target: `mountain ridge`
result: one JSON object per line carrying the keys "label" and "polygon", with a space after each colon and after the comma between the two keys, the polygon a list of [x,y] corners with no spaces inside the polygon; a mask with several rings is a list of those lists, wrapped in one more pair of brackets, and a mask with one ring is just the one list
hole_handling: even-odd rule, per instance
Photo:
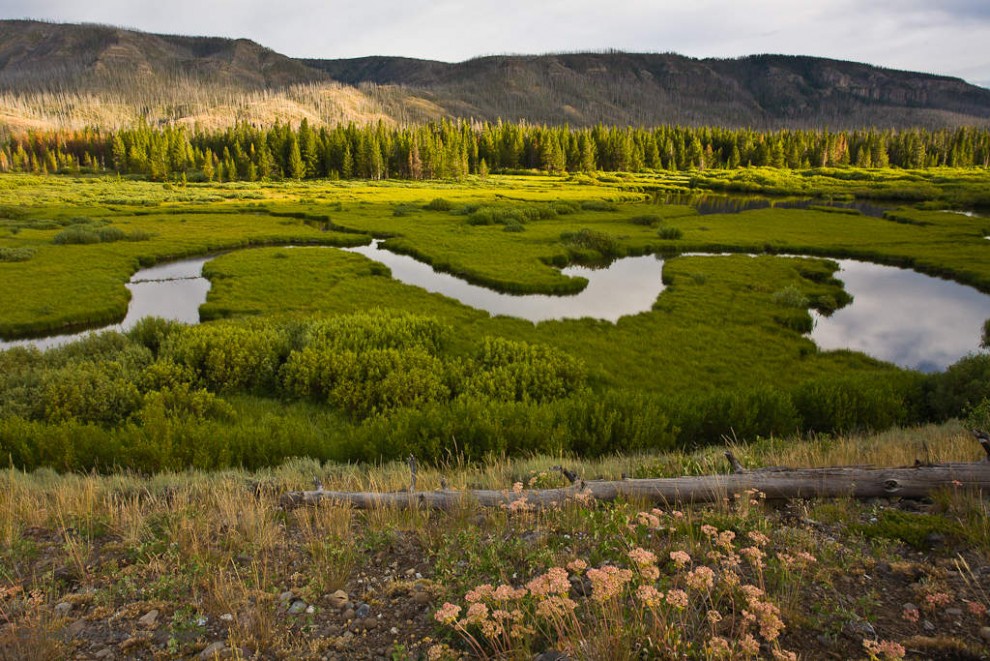
{"label": "mountain ridge", "polygon": [[373,56],[343,59],[293,59],[247,39],[153,34],[112,26],[0,20],[0,123],[16,129],[20,125],[122,125],[140,118],[150,122],[228,124],[238,121],[329,124],[340,121],[407,123],[450,117],[584,126],[597,124],[640,125],[676,124],[766,128],[947,127],[990,123],[990,91],[956,78],[935,74],[904,71],[827,58],[764,54],[730,59],[692,58],[672,53],[583,52],[536,55],[486,55],[455,63],[394,56]]}

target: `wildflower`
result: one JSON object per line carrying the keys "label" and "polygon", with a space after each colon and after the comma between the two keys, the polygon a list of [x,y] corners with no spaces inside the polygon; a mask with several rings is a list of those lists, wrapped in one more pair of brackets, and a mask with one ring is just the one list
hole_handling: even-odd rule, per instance
{"label": "wildflower", "polygon": [[685,579],[686,584],[692,589],[697,591],[710,590],[714,584],[714,571],[708,567],[704,566],[700,566],[688,573]]}
{"label": "wildflower", "polygon": [[797,553],[797,558],[801,561],[808,565],[817,563],[817,558],[810,553],[803,551]]}
{"label": "wildflower", "polygon": [[675,510],[670,513],[672,517],[676,519],[680,519],[684,517],[684,516],[683,512]]}
{"label": "wildflower", "polygon": [[715,659],[728,658],[731,656],[731,647],[729,641],[722,637],[714,636],[705,643],[704,649],[707,657]]}
{"label": "wildflower", "polygon": [[902,612],[902,619],[908,622],[915,623],[919,622],[920,616],[920,612],[917,607],[911,605],[904,608]]}
{"label": "wildflower", "polygon": [[660,521],[659,517],[651,513],[643,512],[639,512],[637,515],[637,519],[638,523],[651,529],[659,529],[660,525]]}
{"label": "wildflower", "polygon": [[467,611],[466,618],[469,623],[479,623],[487,619],[489,612],[488,607],[482,603],[475,603],[470,605]]}
{"label": "wildflower", "polygon": [[735,533],[732,531],[727,530],[719,533],[716,544],[721,547],[725,548],[727,550],[732,550]]}
{"label": "wildflower", "polygon": [[666,592],[665,601],[672,606],[679,609],[683,609],[687,607],[689,602],[688,594],[682,590],[676,589]]}
{"label": "wildflower", "polygon": [[759,653],[759,643],[751,634],[747,633],[740,638],[739,643],[740,648],[746,655],[755,656]]}
{"label": "wildflower", "polygon": [[979,602],[975,602],[967,601],[966,606],[969,613],[977,617],[982,617],[986,615],[988,610],[985,605]]}
{"label": "wildflower", "polygon": [[740,587],[748,602],[751,602],[758,599],[764,595],[764,591],[758,587],[753,585],[748,584]]}
{"label": "wildflower", "polygon": [[777,661],[797,661],[797,657],[796,653],[792,651],[775,649],[773,652],[773,658]]}
{"label": "wildflower", "polygon": [[650,585],[639,585],[636,591],[637,598],[646,606],[652,608],[658,605],[663,596],[663,594],[656,590],[656,588]]}
{"label": "wildflower", "polygon": [[599,569],[589,569],[587,575],[592,584],[592,596],[597,601],[604,602],[620,594],[625,586],[632,578],[631,570],[618,568],[613,566],[606,566]]}
{"label": "wildflower", "polygon": [[469,603],[475,603],[483,600],[493,594],[493,587],[489,584],[482,584],[467,592],[464,599]]}
{"label": "wildflower", "polygon": [[669,556],[678,568],[682,568],[691,562],[691,557],[687,552],[680,550],[670,552]]}
{"label": "wildflower", "polygon": [[579,559],[575,559],[566,565],[567,569],[573,573],[580,575],[587,567],[587,563],[583,560]]}
{"label": "wildflower", "polygon": [[706,618],[711,625],[714,626],[721,622],[723,618],[720,612],[713,609],[706,612]]}
{"label": "wildflower", "polygon": [[527,590],[523,588],[514,588],[510,585],[502,584],[496,588],[493,595],[496,600],[503,601],[509,601],[521,599],[527,594]]}
{"label": "wildflower", "polygon": [[927,610],[933,611],[940,607],[946,606],[951,601],[951,597],[946,592],[936,592],[925,595],[925,606]]}
{"label": "wildflower", "polygon": [[434,617],[440,623],[449,625],[456,620],[461,611],[461,606],[446,602],[437,610]]}
{"label": "wildflower", "polygon": [[538,603],[536,610],[537,615],[549,619],[559,619],[573,612],[577,607],[577,603],[567,597],[555,595]]}
{"label": "wildflower", "polygon": [[765,556],[764,552],[760,549],[754,546],[744,548],[739,551],[740,555],[746,557],[755,568],[763,568],[763,560]]}
{"label": "wildflower", "polygon": [[764,546],[768,544],[770,540],[766,535],[758,531],[750,531],[747,535],[750,540],[755,544],[760,547]]}
{"label": "wildflower", "polygon": [[512,491],[517,494],[522,493],[524,486],[522,482],[514,482],[512,487]]}
{"label": "wildflower", "polygon": [[701,532],[705,535],[709,537],[718,537],[718,531],[716,527],[709,524],[705,524],[701,526]]}
{"label": "wildflower", "polygon": [[440,643],[432,645],[427,651],[426,657],[428,661],[441,661],[444,659],[453,658],[453,653],[451,649],[448,645]]}
{"label": "wildflower", "polygon": [[570,584],[566,570],[560,567],[552,567],[546,573],[531,580],[526,586],[533,595],[538,597],[542,597],[553,594],[567,594],[570,590]]}
{"label": "wildflower", "polygon": [[659,578],[660,573],[655,564],[657,560],[657,556],[653,553],[644,549],[638,547],[631,550],[628,554],[631,560],[635,563],[640,574],[646,579],[652,581]]}
{"label": "wildflower", "polygon": [[896,660],[903,659],[906,653],[905,647],[893,641],[884,640],[878,641],[863,639],[863,645],[872,658],[884,658],[892,660]]}

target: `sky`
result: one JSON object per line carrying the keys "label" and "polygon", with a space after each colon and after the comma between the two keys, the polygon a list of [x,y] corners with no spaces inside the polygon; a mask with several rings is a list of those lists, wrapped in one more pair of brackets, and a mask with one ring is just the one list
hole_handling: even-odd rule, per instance
{"label": "sky", "polygon": [[0,0],[0,18],[31,18],[62,22],[101,23],[160,33],[248,38],[288,56],[332,59],[379,55],[394,55],[454,62],[491,54],[568,52],[610,49],[638,52],[673,52],[693,57],[733,57],[762,53],[807,55],[857,61],[891,68],[950,75],[990,88],[990,0],[342,0]]}

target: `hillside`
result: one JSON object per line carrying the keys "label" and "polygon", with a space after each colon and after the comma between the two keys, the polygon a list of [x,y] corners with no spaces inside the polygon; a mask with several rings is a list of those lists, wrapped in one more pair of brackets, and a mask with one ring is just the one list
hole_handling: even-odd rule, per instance
{"label": "hillside", "polygon": [[762,128],[827,126],[832,128],[985,125],[990,121],[990,91],[950,77],[890,70],[855,63],[807,57],[760,55],[731,60],[695,59],[673,54],[592,53],[482,57],[456,64],[397,57],[370,57],[341,60],[297,60],[243,39],[157,35],[108,26],[55,24],[32,21],[0,21],[0,124],[13,129],[127,125],[142,117],[153,123],[174,122],[220,127],[239,121],[335,123],[341,121],[403,123],[450,117],[547,123],[642,125],[666,124],[748,126]]}

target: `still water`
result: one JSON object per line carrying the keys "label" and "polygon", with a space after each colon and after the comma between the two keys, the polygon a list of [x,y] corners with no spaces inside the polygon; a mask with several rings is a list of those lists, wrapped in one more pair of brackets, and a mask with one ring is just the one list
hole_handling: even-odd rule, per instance
{"label": "still water", "polygon": [[[926,371],[939,371],[966,355],[979,350],[983,322],[990,317],[990,296],[964,285],[898,268],[848,260],[838,260],[842,270],[837,274],[855,301],[827,318],[813,312],[815,327],[810,337],[823,349],[852,349],[904,367]],[[648,311],[664,289],[662,282],[663,259],[653,256],[618,259],[606,268],[569,267],[562,270],[563,275],[588,279],[588,286],[578,294],[564,296],[504,294],[465,282],[449,274],[435,272],[431,267],[412,258],[382,249],[376,240],[372,245],[347,249],[389,266],[396,280],[450,297],[491,314],[518,317],[534,322],[587,317],[615,322],[621,317]],[[204,303],[211,283],[200,275],[209,256],[147,268],[136,273],[128,284],[132,296],[126,319],[106,330],[128,330],[142,317],[155,316],[191,323],[199,323],[198,307]],[[82,338],[86,333],[0,343],[0,349],[16,346],[54,347]]]}
{"label": "still water", "polygon": [[941,370],[968,354],[978,350],[984,322],[990,317],[990,297],[971,287],[905,269],[849,260],[837,260],[842,270],[837,275],[854,299],[852,304],[826,317],[812,312],[816,325],[810,337],[823,349],[852,349],[901,366],[928,372]]}
{"label": "still water", "polygon": [[507,315],[535,322],[558,319],[572,319],[588,317],[615,322],[621,317],[649,310],[664,287],[662,283],[663,260],[655,256],[631,257],[617,260],[607,267],[598,269],[576,266],[561,269],[564,276],[585,278],[589,283],[581,292],[571,295],[510,295],[468,283],[452,275],[434,271],[432,267],[407,256],[393,253],[380,247],[380,240],[371,245],[345,249],[350,252],[355,252],[386,265],[391,269],[393,279],[453,298],[471,307],[487,311],[493,315]]}
{"label": "still water", "polygon": [[43,349],[61,346],[85,337],[91,333],[106,330],[120,331],[130,329],[142,318],[155,316],[191,324],[199,323],[199,306],[205,303],[211,284],[202,274],[203,265],[214,256],[204,256],[159,265],[140,270],[134,274],[126,287],[132,292],[127,313],[123,322],[100,329],[69,334],[21,340],[0,341],[0,350],[17,346],[32,346]]}

